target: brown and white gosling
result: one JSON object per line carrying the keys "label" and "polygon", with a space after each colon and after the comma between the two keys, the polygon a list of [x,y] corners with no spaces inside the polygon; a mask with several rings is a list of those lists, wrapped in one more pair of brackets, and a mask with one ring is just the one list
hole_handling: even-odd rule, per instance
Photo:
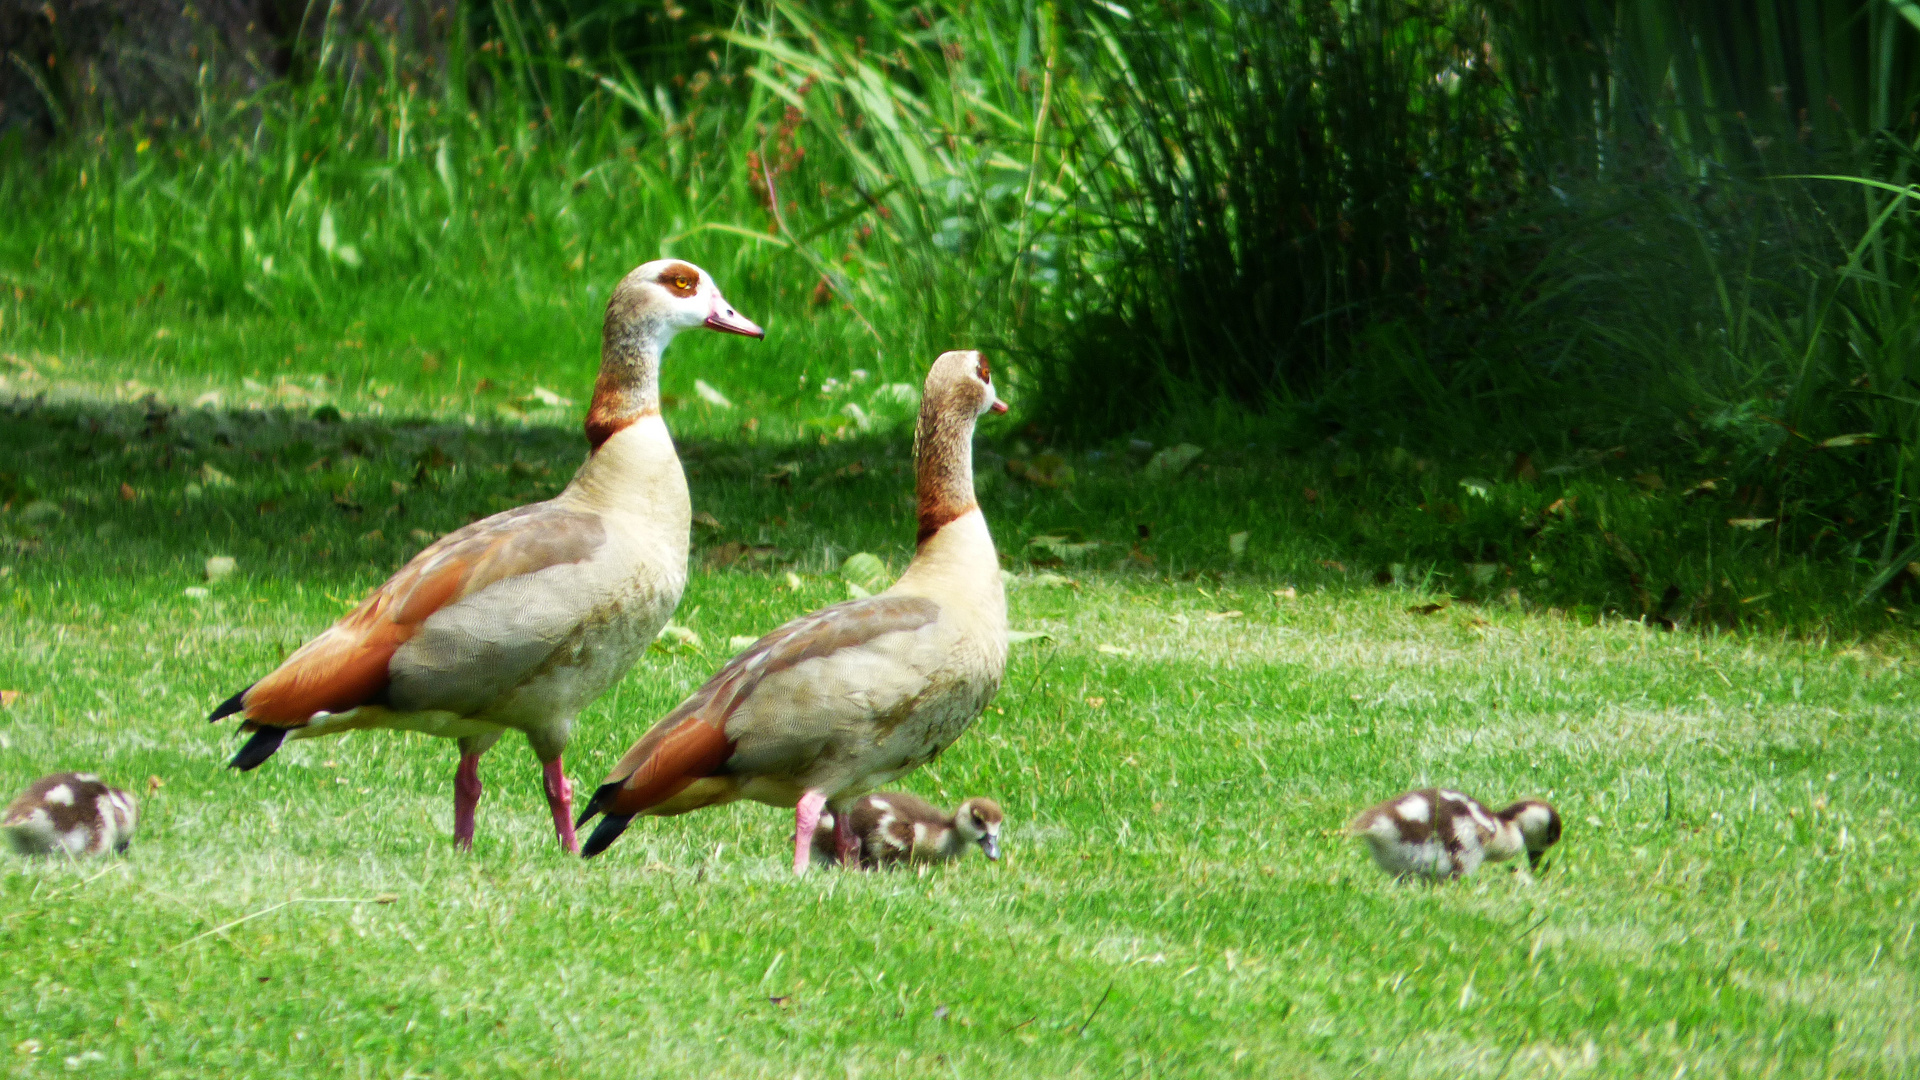
{"label": "brown and white gosling", "polygon": [[[950,815],[915,795],[898,792],[881,792],[859,798],[847,812],[856,842],[859,866],[865,870],[911,863],[941,862],[964,855],[968,847],[977,844],[991,862],[1000,858],[999,838],[1005,816],[993,799],[978,797],[967,799]],[[814,864],[825,866],[839,862],[835,837],[836,815],[826,812],[815,827],[812,847]]]}
{"label": "brown and white gosling", "polygon": [[1457,878],[1473,873],[1483,862],[1498,862],[1526,852],[1530,867],[1537,867],[1544,852],[1561,838],[1562,819],[1552,806],[1541,800],[1521,800],[1495,814],[1476,800],[1451,789],[1425,789],[1404,793],[1368,809],[1352,821],[1348,832],[1367,841],[1376,865],[1394,877]]}
{"label": "brown and white gosling", "polygon": [[134,798],[127,792],[110,787],[92,773],[59,773],[37,780],[8,806],[0,825],[15,851],[25,855],[63,854],[78,857],[125,851],[135,830],[137,812]]}

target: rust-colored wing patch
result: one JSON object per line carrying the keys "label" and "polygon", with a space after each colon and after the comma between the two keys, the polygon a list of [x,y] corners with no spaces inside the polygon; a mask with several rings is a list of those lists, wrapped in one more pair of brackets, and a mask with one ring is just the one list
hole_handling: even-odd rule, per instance
{"label": "rust-colored wing patch", "polygon": [[925,598],[883,595],[844,602],[797,619],[772,632],[727,663],[710,681],[650,729],[622,758],[607,779],[621,785],[613,797],[597,809],[611,816],[640,814],[664,802],[699,778],[720,775],[736,744],[726,734],[727,721],[765,678],[804,662],[867,643],[889,633],[918,629],[939,617],[938,604]]}
{"label": "rust-colored wing patch", "polygon": [[450,604],[501,581],[550,567],[587,560],[604,542],[604,528],[597,517],[542,502],[503,513],[455,531],[425,549],[345,617],[305,645],[243,695],[243,713],[252,725],[304,727],[317,712],[336,713],[385,700],[393,654],[419,631],[428,618]]}

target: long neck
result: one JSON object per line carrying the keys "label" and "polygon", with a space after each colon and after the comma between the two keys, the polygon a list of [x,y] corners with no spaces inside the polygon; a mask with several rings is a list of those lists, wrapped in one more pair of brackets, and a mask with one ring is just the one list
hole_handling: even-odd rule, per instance
{"label": "long neck", "polygon": [[923,404],[916,437],[917,473],[918,544],[923,546],[945,526],[977,507],[973,478],[971,441],[975,418],[959,410],[941,407],[942,403],[929,397]]}
{"label": "long neck", "polygon": [[673,334],[658,316],[637,310],[637,297],[618,291],[609,301],[603,331],[602,361],[584,428],[591,448],[596,452],[615,434],[645,417],[660,414],[658,378],[660,355]]}

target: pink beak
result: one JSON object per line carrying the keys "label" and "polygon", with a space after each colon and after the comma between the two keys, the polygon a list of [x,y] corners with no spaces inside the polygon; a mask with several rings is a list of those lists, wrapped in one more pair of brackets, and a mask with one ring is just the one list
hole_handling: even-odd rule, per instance
{"label": "pink beak", "polygon": [[998,414],[1003,414],[1009,411],[1009,408],[1004,401],[996,400],[989,407],[990,412]]}
{"label": "pink beak", "polygon": [[723,332],[737,334],[761,340],[765,335],[764,330],[751,321],[742,316],[723,300],[716,298],[715,304],[704,325],[708,328]]}

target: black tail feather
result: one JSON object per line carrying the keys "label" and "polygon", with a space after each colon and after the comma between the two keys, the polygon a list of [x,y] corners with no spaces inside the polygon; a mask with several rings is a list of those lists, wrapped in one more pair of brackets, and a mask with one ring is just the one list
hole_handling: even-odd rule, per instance
{"label": "black tail feather", "polygon": [[613,781],[598,788],[579,814],[574,824],[577,830],[588,820],[601,811],[624,781]]}
{"label": "black tail feather", "polygon": [[613,843],[628,827],[634,815],[621,815],[604,817],[582,849],[581,857],[585,859],[597,856]]}
{"label": "black tail feather", "polygon": [[243,699],[254,686],[250,685],[232,696],[217,707],[209,717],[209,722],[216,722],[230,715],[242,712],[245,708]]}
{"label": "black tail feather", "polygon": [[229,763],[230,767],[243,771],[250,771],[271,757],[278,749],[288,733],[285,728],[267,726],[258,728]]}

